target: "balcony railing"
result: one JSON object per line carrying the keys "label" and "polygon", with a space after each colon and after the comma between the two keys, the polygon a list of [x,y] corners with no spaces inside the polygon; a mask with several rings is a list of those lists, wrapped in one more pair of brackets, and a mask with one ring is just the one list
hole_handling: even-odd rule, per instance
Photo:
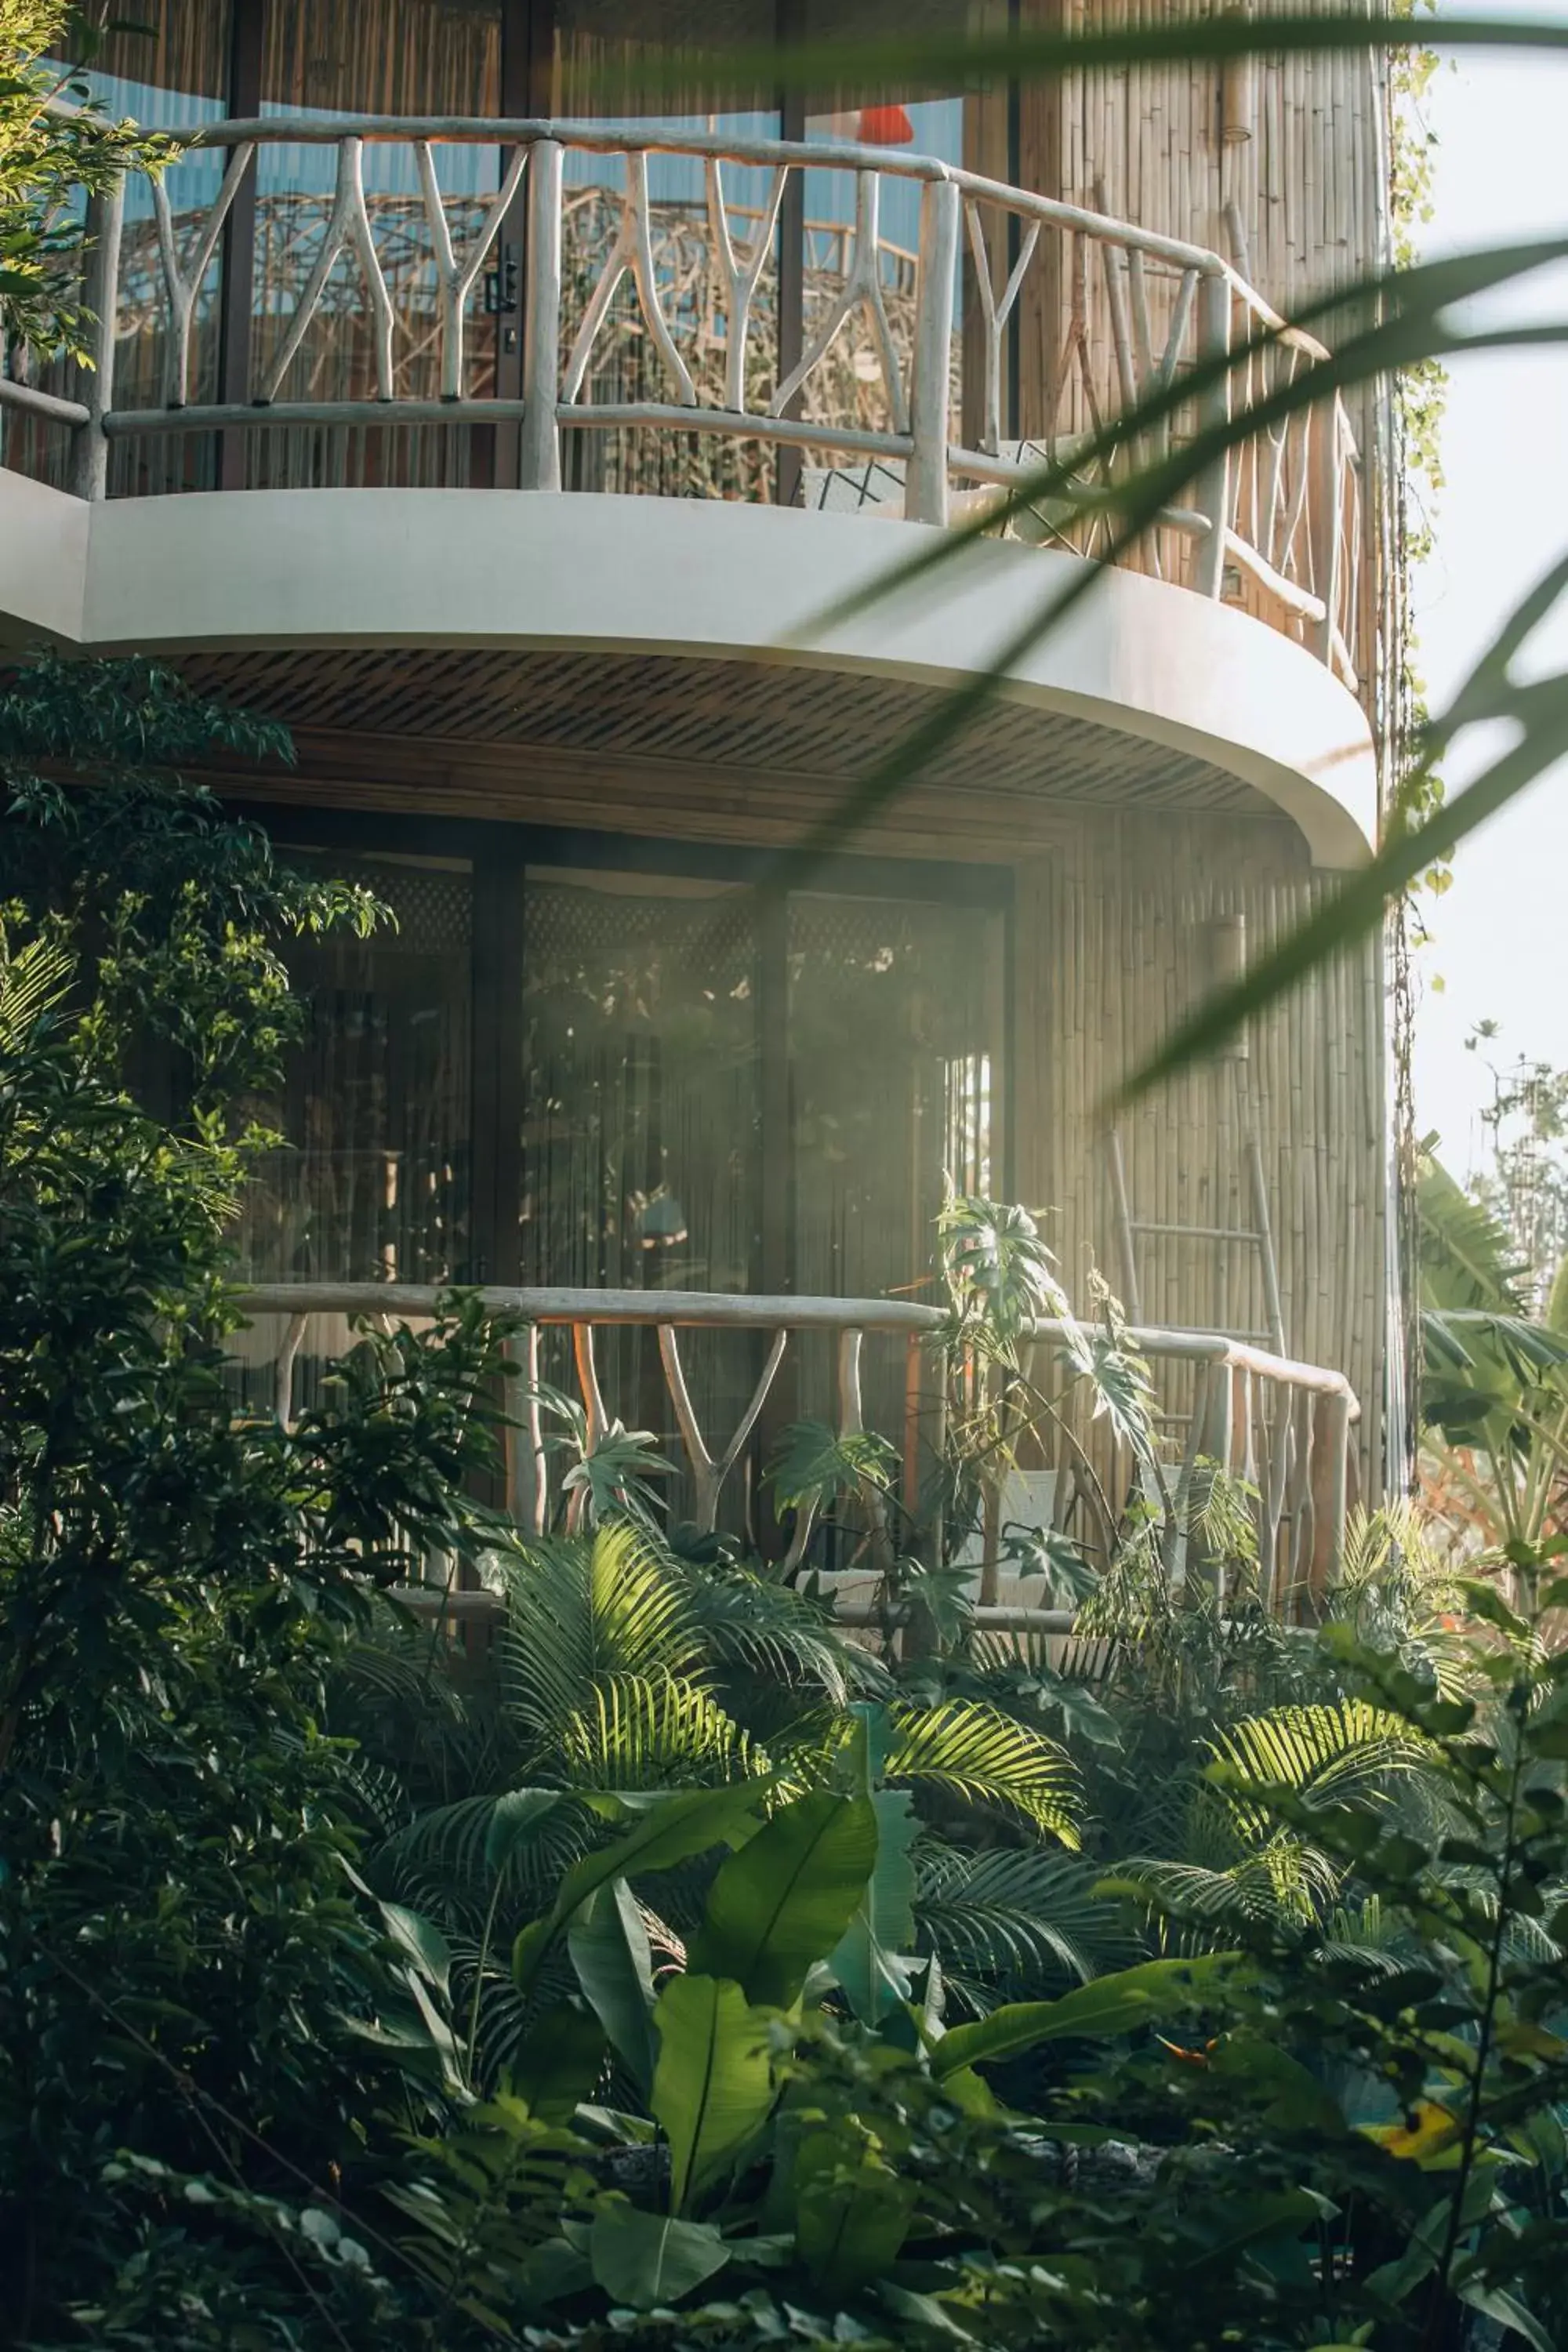
{"label": "balcony railing", "polygon": [[[926,1513],[928,1549],[943,1549],[941,1528],[929,1525],[930,1473],[946,1448],[951,1402],[973,1374],[951,1354],[952,1327],[942,1311],[911,1301],[602,1289],[483,1289],[479,1294],[491,1313],[523,1318],[522,1339],[510,1343],[519,1377],[505,1435],[505,1506],[518,1528],[532,1535],[579,1513],[545,1432],[541,1348],[548,1332],[569,1334],[571,1364],[590,1451],[611,1427],[614,1401],[605,1399],[602,1341],[627,1327],[655,1333],[670,1436],[681,1448],[695,1526],[710,1532],[789,1358],[815,1335],[826,1335],[834,1354],[832,1421],[840,1440],[867,1430],[865,1350],[868,1338],[902,1352],[901,1426],[887,1436],[900,1466],[892,1487],[913,1525]],[[1145,1328],[1124,1335],[1153,1377],[1170,1461],[1163,1475],[1167,1496],[1188,1494],[1200,1464],[1227,1472],[1247,1501],[1258,1543],[1257,1598],[1287,1621],[1310,1616],[1337,1571],[1356,1474],[1357,1400],[1342,1373],[1288,1360],[1222,1335]],[[353,1321],[424,1323],[434,1316],[440,1293],[418,1285],[291,1283],[251,1286],[241,1297],[249,1322],[230,1343],[253,1395],[285,1422],[295,1413],[306,1353],[327,1360],[348,1343]],[[1091,1565],[1111,1561],[1132,1517],[1152,1515],[1155,1502],[1138,1460],[1068,1374],[1057,1380],[1056,1475],[1046,1478],[1051,1525],[1069,1536]],[[693,1397],[699,1334],[756,1334],[756,1381],[727,1432],[703,1428]],[[979,1622],[999,1628],[1064,1631],[1070,1619],[1005,1596],[995,1527],[959,1553],[971,1566]],[[1054,1381],[1068,1327],[1042,1320],[1025,1334],[1024,1376],[1043,1394]],[[797,1514],[787,1564],[805,1563],[813,1530],[810,1510]],[[852,1622],[873,1605],[841,1592],[838,1612]],[[1179,1580],[1184,1561],[1167,1546],[1166,1569]],[[489,1606],[457,1595],[450,1614]]]}
{"label": "balcony railing", "polygon": [[[188,135],[189,150],[226,149],[228,162],[211,207],[175,215],[163,185],[139,180],[90,208],[87,303],[104,321],[81,399],[68,399],[0,370],[0,404],[71,431],[73,487],[88,499],[105,495],[111,444],[254,428],[513,426],[521,488],[550,492],[563,488],[563,434],[653,436],[688,449],[694,433],[748,448],[796,449],[812,459],[820,499],[848,464],[896,499],[908,520],[940,525],[1018,486],[1033,463],[1084,461],[1062,497],[1009,525],[1023,535],[1123,562],[1214,598],[1228,596],[1307,646],[1354,688],[1363,627],[1360,468],[1353,434],[1339,396],[1277,421],[1202,476],[1132,550],[1113,547],[1118,481],[1228,415],[1239,415],[1327,356],[1213,251],[921,157],[874,148],[534,121],[281,116],[206,124]],[[212,319],[225,225],[267,150],[331,150],[331,197],[254,193],[269,274],[251,329],[244,398],[193,399],[197,328]],[[778,224],[794,177],[827,169],[850,176],[854,226],[806,225],[807,314],[802,349],[781,361],[773,291]],[[522,353],[518,397],[489,397],[471,322],[505,226],[526,215],[526,281],[516,289]],[[1001,437],[1006,337],[1030,285],[1061,339],[1047,363],[1038,432],[1025,445]],[[1087,454],[1105,425],[1229,353],[1237,363],[1109,456]],[[358,343],[347,391],[317,395],[311,349],[350,304]],[[131,335],[157,344],[161,379],[142,405],[116,401],[116,343]],[[489,198],[443,190],[447,151],[483,147],[503,155],[500,186]],[[914,262],[881,236],[882,193],[896,181],[919,187],[919,249]],[[641,345],[637,374],[663,396],[616,399],[605,352],[628,333]],[[650,194],[650,160],[684,158],[706,198],[691,204]],[[969,333],[958,315],[961,248],[973,264]],[[736,171],[767,188],[761,204],[736,200]],[[366,151],[391,191],[366,190]],[[962,404],[953,392],[966,353],[970,374]],[[584,188],[585,169],[619,181]]]}

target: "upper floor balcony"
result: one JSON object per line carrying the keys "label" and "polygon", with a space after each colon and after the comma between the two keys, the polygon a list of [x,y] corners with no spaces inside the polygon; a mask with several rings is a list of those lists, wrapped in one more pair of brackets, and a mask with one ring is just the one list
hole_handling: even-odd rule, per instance
{"label": "upper floor balcony", "polygon": [[[1077,699],[1162,741],[1210,753],[1297,816],[1321,860],[1352,863],[1372,825],[1371,740],[1350,703],[1373,670],[1377,617],[1362,454],[1339,397],[1277,419],[1163,508],[1155,525],[1123,545],[1119,502],[1128,479],[1224,416],[1252,409],[1324,355],[1216,252],[902,148],[636,123],[308,113],[200,121],[163,182],[135,175],[89,220],[87,300],[99,316],[93,369],[70,382],[13,351],[0,376],[5,462],[91,503],[185,490],[515,488],[817,509],[823,521],[729,532],[578,499],[518,541],[512,517],[396,507],[392,529],[335,501],[312,532],[299,504],[121,524],[118,542],[81,525],[80,582],[17,558],[25,593],[0,598],[13,624],[105,645],[145,641],[133,576],[153,559],[207,623],[166,632],[168,645],[372,636],[383,643],[487,634],[469,591],[507,539],[548,609],[489,614],[489,635],[643,642],[616,608],[679,583],[660,625],[730,658],[729,613],[748,649],[786,643],[809,658],[814,619],[896,557],[898,539],[865,520],[979,527],[954,610],[897,616],[816,651],[826,665],[895,656],[907,675],[952,677],[984,665],[1061,564],[1108,556],[1123,575],[1099,631],[1032,654],[1011,681],[1022,692]],[[1105,429],[1163,392],[1173,404],[1143,432]],[[1017,498],[1044,463],[1058,469],[1051,496]],[[1244,353],[1226,376],[1205,363]]]}

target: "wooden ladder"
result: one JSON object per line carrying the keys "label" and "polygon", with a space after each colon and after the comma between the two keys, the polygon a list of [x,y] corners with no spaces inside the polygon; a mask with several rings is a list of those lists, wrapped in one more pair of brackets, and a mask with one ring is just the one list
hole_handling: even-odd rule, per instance
{"label": "wooden ladder", "polygon": [[1248,1127],[1244,1138],[1252,1207],[1252,1224],[1245,1226],[1202,1225],[1133,1216],[1130,1204],[1124,1157],[1119,1130],[1110,1130],[1108,1150],[1125,1310],[1134,1327],[1144,1323],[1140,1271],[1140,1244],[1163,1240],[1184,1240],[1222,1247],[1247,1246],[1258,1252],[1268,1328],[1229,1331],[1226,1337],[1267,1344],[1278,1356],[1289,1355],[1263,1158],[1258,1135]]}

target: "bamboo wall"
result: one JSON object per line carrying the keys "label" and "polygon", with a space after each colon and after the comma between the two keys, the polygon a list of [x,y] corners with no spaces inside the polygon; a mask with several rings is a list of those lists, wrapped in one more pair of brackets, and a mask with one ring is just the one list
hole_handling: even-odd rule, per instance
{"label": "bamboo wall", "polygon": [[[1020,165],[1025,186],[1133,220],[1147,228],[1215,247],[1284,311],[1331,288],[1350,286],[1381,265],[1387,248],[1388,219],[1383,68],[1369,52],[1346,50],[1308,57],[1259,58],[1243,68],[1124,68],[1026,85],[1021,95]],[[1207,0],[1022,0],[1026,22],[1078,36],[1133,24],[1164,28],[1179,12],[1208,16]],[[1026,381],[1041,379],[1047,341],[1039,285],[1026,312]],[[1312,0],[1250,0],[1254,19],[1302,11]],[[1109,320],[1096,321],[1109,352]]]}
{"label": "bamboo wall", "polygon": [[[1082,819],[1058,846],[1017,869],[1014,1085],[1016,1196],[1040,1210],[1071,1294],[1083,1302],[1091,1266],[1123,1291],[1103,1112],[1120,1080],[1135,1071],[1215,982],[1215,924],[1245,917],[1247,956],[1257,958],[1319,900],[1333,877],[1314,874],[1290,825],[1138,814]],[[1363,1468],[1371,1492],[1380,1491],[1387,1297],[1381,951],[1373,944],[1336,960],[1284,1003],[1249,1024],[1246,1055],[1196,1066],[1118,1119],[1133,1217],[1184,1225],[1250,1228],[1254,1223],[1245,1142],[1249,1126],[1261,1143],[1290,1354],[1345,1370],[1363,1402]],[[1143,1319],[1152,1325],[1262,1330],[1267,1321],[1258,1254],[1239,1244],[1148,1236],[1138,1253]]]}
{"label": "bamboo wall", "polygon": [[[1026,83],[1019,93],[1016,177],[1024,186],[1216,250],[1287,317],[1322,294],[1358,284],[1388,265],[1389,205],[1385,68],[1377,54],[1354,48],[1309,57],[1259,58],[1230,66],[1122,68]],[[1046,249],[1020,289],[1017,433],[1089,426],[1088,415],[1061,416],[1050,395],[1073,296],[1059,262]],[[1383,439],[1379,394],[1351,394],[1346,407],[1363,462],[1361,607],[1350,634],[1360,677],[1376,677],[1384,593],[1381,499],[1370,478]],[[1020,0],[1025,25],[1077,37],[1129,26],[1163,28],[1181,14],[1207,18],[1210,0]],[[1005,92],[970,101],[967,134],[978,169],[1011,178]],[[1090,273],[1087,328],[1096,382],[1115,383],[1113,335],[1104,280]],[[1243,12],[1258,22],[1314,6],[1319,0],[1244,0]],[[1250,586],[1237,583],[1233,593],[1247,609],[1261,609]],[[1156,340],[1164,329],[1164,301],[1152,295]],[[1366,0],[1345,0],[1346,14],[1367,14]],[[1342,338],[1345,321],[1337,318],[1324,340]]]}

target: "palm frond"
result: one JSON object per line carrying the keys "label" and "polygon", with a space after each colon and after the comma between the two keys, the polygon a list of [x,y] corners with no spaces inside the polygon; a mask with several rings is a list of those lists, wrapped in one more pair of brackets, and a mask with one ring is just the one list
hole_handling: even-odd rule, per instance
{"label": "palm frond", "polygon": [[1209,1743],[1210,1752],[1245,1784],[1243,1791],[1228,1800],[1244,1820],[1264,1831],[1268,1825],[1266,1810],[1248,1800],[1247,1790],[1279,1789],[1311,1807],[1375,1799],[1384,1792],[1390,1774],[1411,1769],[1427,1759],[1428,1748],[1404,1721],[1360,1697],[1346,1696],[1334,1703],[1279,1707],[1243,1720]]}
{"label": "palm frond", "polygon": [[622,1520],[583,1536],[531,1544],[505,1566],[508,1624],[500,1644],[504,1692],[521,1727],[542,1748],[556,1748],[603,1678],[615,1675],[700,1677],[700,1644],[687,1582],[656,1538],[642,1528]]}
{"label": "palm frond", "polygon": [[1337,1896],[1341,1881],[1325,1858],[1294,1840],[1285,1839],[1226,1868],[1163,1857],[1141,1857],[1130,1863],[1118,1874],[1118,1883],[1136,1899],[1143,1900],[1160,1923],[1163,1938],[1186,1949],[1221,1947],[1247,1926],[1305,1925]]}
{"label": "palm frond", "polygon": [[[374,1859],[377,1875],[438,1910],[445,1918],[483,1909],[495,1893],[497,1873],[487,1857],[499,1819],[516,1790],[470,1796],[422,1812],[384,1843]],[[526,1835],[508,1840],[501,1871],[500,1904],[525,1904],[542,1889],[552,1886],[592,1841],[595,1832],[583,1808],[569,1801],[557,1804],[530,1822]]]}
{"label": "palm frond", "polygon": [[929,1842],[917,1850],[917,1888],[914,1907],[921,1949],[936,1951],[946,1980],[956,1975],[973,1988],[976,1979],[1005,1983],[1009,1995],[1049,1990],[1092,1977],[1134,1958],[1138,1947],[1122,1906],[1095,1892],[1101,1875],[1097,1866],[1075,1855],[1040,1849],[1001,1849],[977,1853]]}
{"label": "palm frond", "polygon": [[767,1769],[767,1759],[700,1683],[668,1672],[650,1675],[614,1674],[602,1677],[560,1727],[561,1748],[568,1775],[576,1785],[626,1790],[743,1777]]}
{"label": "palm frond", "polygon": [[721,1576],[694,1572],[687,1580],[687,1598],[705,1651],[718,1667],[740,1667],[791,1685],[814,1687],[831,1706],[843,1708],[858,1697],[886,1697],[893,1684],[883,1663],[836,1628],[821,1605],[797,1590],[741,1570]]}
{"label": "palm frond", "polygon": [[884,1768],[887,1779],[932,1781],[970,1801],[994,1802],[1020,1813],[1069,1847],[1079,1843],[1075,1817],[1079,1801],[1079,1779],[1070,1759],[1059,1746],[987,1703],[954,1698],[927,1710],[896,1709]]}
{"label": "palm frond", "polygon": [[74,967],[71,951],[58,939],[38,936],[13,951],[0,937],[0,1053],[17,1054],[49,1014],[60,1005],[69,987]]}
{"label": "palm frond", "polygon": [[1449,1310],[1479,1310],[1521,1318],[1527,1311],[1522,1284],[1528,1270],[1521,1264],[1516,1244],[1499,1221],[1475,1201],[1436,1159],[1427,1154],[1422,1160],[1416,1182],[1416,1204],[1419,1225],[1418,1262],[1424,1302],[1430,1307]]}

